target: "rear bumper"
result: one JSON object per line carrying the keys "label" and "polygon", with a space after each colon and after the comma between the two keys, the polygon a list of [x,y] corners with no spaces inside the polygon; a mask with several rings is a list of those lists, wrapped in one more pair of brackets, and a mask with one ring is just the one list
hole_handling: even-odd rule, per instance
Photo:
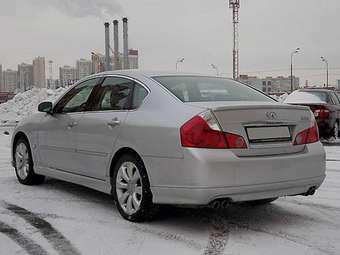
{"label": "rear bumper", "polygon": [[153,203],[166,204],[179,204],[206,205],[218,198],[229,198],[234,201],[242,201],[301,194],[307,192],[308,189],[314,186],[319,187],[322,183],[325,177],[325,152],[320,142],[307,145],[303,152],[299,153],[275,156],[251,157],[237,157],[232,151],[226,150],[184,149],[184,158],[180,159],[150,158],[144,158],[150,181],[153,198]]}
{"label": "rear bumper", "polygon": [[221,198],[228,199],[232,202],[250,201],[255,200],[278,197],[291,196],[304,194],[312,187],[319,188],[325,178],[325,175],[318,177],[300,180],[274,183],[257,185],[250,185],[234,187],[206,188],[154,188],[153,193],[156,199],[153,201],[156,203],[175,204],[198,205],[207,205],[213,201]]}

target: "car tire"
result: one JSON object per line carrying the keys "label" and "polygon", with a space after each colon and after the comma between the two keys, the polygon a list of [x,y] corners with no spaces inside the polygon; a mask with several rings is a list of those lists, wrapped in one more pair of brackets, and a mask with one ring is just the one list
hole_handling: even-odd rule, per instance
{"label": "car tire", "polygon": [[113,175],[111,180],[112,186],[112,193],[118,210],[122,217],[131,222],[141,222],[153,220],[158,211],[158,207],[152,203],[152,194],[148,177],[144,164],[138,155],[126,154],[121,156],[115,165],[113,171]]}
{"label": "car tire", "polygon": [[248,201],[247,203],[253,206],[259,206],[269,204],[277,200],[279,198],[277,197],[275,198],[262,199],[260,200]]}
{"label": "car tire", "polygon": [[28,141],[24,138],[19,138],[15,144],[14,157],[15,172],[18,180],[21,184],[28,185],[38,185],[43,183],[45,179],[45,177],[44,176],[35,174],[33,160],[31,150]]}

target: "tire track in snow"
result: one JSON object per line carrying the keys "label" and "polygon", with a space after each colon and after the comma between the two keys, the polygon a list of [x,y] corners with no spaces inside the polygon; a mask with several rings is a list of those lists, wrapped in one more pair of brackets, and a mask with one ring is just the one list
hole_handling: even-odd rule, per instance
{"label": "tire track in snow", "polygon": [[306,201],[301,202],[294,200],[284,200],[284,202],[289,203],[290,203],[302,206],[306,206],[308,207],[321,209],[334,212],[340,213],[340,207],[336,207],[320,204],[310,202],[306,202]]}
{"label": "tire track in snow", "polygon": [[38,244],[36,243],[31,239],[25,236],[16,229],[5,223],[1,221],[0,222],[0,233],[2,233],[19,245],[22,248],[30,255],[48,255],[47,251]]}
{"label": "tire track in snow", "polygon": [[199,250],[203,249],[203,246],[193,240],[188,239],[185,237],[181,235],[164,231],[160,231],[153,229],[144,227],[139,224],[133,224],[134,229],[139,232],[142,233],[152,234],[153,235],[165,240],[174,241],[181,243],[190,248],[191,248]]}
{"label": "tire track in snow", "polygon": [[16,205],[5,202],[5,207],[10,211],[18,216],[22,218],[28,223],[34,227],[39,230],[42,235],[54,248],[59,254],[66,255],[79,255],[81,254],[70,242],[64,235],[57,230],[48,222],[41,218],[36,214]]}
{"label": "tire track in snow", "polygon": [[308,247],[317,251],[318,251],[318,254],[322,254],[335,255],[338,253],[325,249],[324,247],[319,247],[319,246],[308,243],[306,239],[293,235],[292,235],[285,233],[280,233],[272,232],[268,230],[262,229],[258,227],[251,227],[250,224],[246,223],[242,223],[233,221],[231,221],[229,225],[240,229],[244,229],[248,231],[252,231],[262,233],[286,240],[303,246]]}
{"label": "tire track in snow", "polygon": [[229,237],[229,224],[224,218],[217,214],[212,214],[210,220],[212,229],[210,234],[208,243],[204,251],[203,255],[222,255],[226,247]]}

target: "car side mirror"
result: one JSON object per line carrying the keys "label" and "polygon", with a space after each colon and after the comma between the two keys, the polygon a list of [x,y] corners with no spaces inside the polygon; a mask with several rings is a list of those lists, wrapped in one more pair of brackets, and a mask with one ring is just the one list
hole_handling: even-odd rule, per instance
{"label": "car side mirror", "polygon": [[52,102],[43,102],[39,104],[38,109],[39,112],[44,112],[50,114],[51,114],[53,113],[52,109],[53,111],[53,106]]}

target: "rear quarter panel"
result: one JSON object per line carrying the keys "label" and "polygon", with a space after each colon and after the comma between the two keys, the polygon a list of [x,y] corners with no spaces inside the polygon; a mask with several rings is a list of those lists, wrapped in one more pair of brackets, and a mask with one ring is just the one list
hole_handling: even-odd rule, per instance
{"label": "rear quarter panel", "polygon": [[180,127],[187,121],[197,114],[205,110],[194,107],[188,106],[170,95],[159,85],[151,80],[147,80],[143,82],[150,88],[150,92],[141,107],[136,110],[130,111],[124,124],[124,129],[122,130],[117,142],[118,147],[122,147],[126,146],[134,148],[141,156],[178,158],[182,158],[183,154],[180,139]]}
{"label": "rear quarter panel", "polygon": [[199,108],[186,105],[170,94],[162,87],[152,80],[146,78],[140,82],[145,84],[150,90],[149,94],[142,105],[136,110],[129,112],[123,128],[116,142],[113,155],[121,148],[127,147],[135,150],[142,158],[146,166],[150,180],[151,185],[154,185],[154,180],[158,178],[164,168],[161,164],[156,167],[151,167],[151,161],[156,158],[173,159],[183,159],[183,153],[180,138],[180,127],[194,116],[205,110]]}

